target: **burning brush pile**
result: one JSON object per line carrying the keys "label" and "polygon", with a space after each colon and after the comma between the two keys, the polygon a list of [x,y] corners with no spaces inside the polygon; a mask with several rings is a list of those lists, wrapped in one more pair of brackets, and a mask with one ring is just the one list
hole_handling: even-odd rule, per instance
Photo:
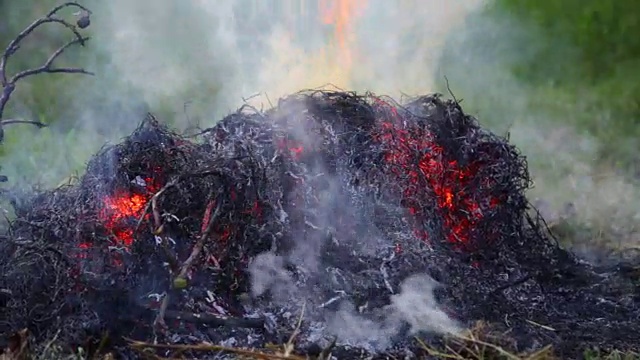
{"label": "burning brush pile", "polygon": [[[172,132],[149,115],[136,131],[117,145],[106,147],[92,159],[79,183],[34,195],[16,205],[16,217],[0,246],[0,333],[5,346],[9,336],[25,328],[43,342],[56,336],[59,343],[74,347],[107,346],[127,357],[135,354],[123,339],[174,344],[215,343],[233,347],[264,347],[269,343],[285,343],[295,331],[295,349],[313,352],[334,342],[333,355],[349,359],[359,354],[420,354],[415,335],[437,348],[446,333],[454,333],[481,319],[506,332],[511,349],[529,352],[551,343],[559,354],[572,357],[588,347],[631,349],[640,347],[638,287],[617,267],[597,269],[580,261],[553,243],[541,219],[529,215],[525,191],[530,184],[525,159],[504,139],[484,130],[454,102],[435,96],[420,97],[403,104],[369,94],[319,91],[293,94],[265,113],[246,106],[191,139]],[[157,351],[158,355],[169,356],[171,349]]]}

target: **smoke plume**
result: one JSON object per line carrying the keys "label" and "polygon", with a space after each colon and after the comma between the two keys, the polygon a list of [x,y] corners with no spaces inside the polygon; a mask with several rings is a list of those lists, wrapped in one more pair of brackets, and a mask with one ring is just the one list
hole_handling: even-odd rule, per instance
{"label": "smoke plume", "polygon": [[[321,151],[316,159],[305,158],[304,181],[300,181],[294,190],[288,194],[295,205],[295,215],[303,214],[305,220],[294,227],[290,247],[279,256],[272,251],[258,255],[249,265],[253,296],[270,295],[275,304],[286,305],[297,304],[300,312],[303,303],[308,310],[304,312],[306,322],[320,322],[323,336],[335,335],[340,344],[347,344],[377,351],[386,350],[399,335],[406,333],[431,332],[441,334],[456,332],[459,326],[440,307],[436,300],[434,292],[436,284],[427,274],[414,274],[394,289],[390,283],[386,286],[390,296],[388,305],[373,309],[373,313],[363,314],[347,298],[353,296],[348,288],[340,289],[339,281],[332,281],[327,268],[339,273],[340,269],[323,260],[323,253],[330,242],[337,241],[332,235],[343,214],[351,214],[354,218],[356,235],[341,238],[343,242],[350,242],[345,249],[351,249],[358,254],[371,252],[380,254],[387,250],[392,241],[376,230],[372,217],[358,200],[362,200],[360,191],[349,186],[347,165],[336,164],[337,172],[327,168]],[[314,126],[303,116],[312,109],[299,108],[291,104],[283,114],[289,124],[301,124],[290,132],[296,140],[296,145],[306,149],[320,149],[322,140],[305,128]],[[337,310],[324,308],[329,299],[318,295],[317,287],[345,293],[336,300],[340,305]],[[306,227],[324,231],[305,231]],[[332,119],[326,118],[326,122],[330,124]],[[294,277],[304,279],[297,282]],[[352,260],[357,261],[355,253]]]}
{"label": "smoke plume", "polygon": [[375,350],[382,351],[391,346],[393,337],[402,332],[404,325],[409,324],[408,334],[413,335],[424,332],[428,332],[440,334],[454,334],[460,331],[459,325],[440,309],[433,295],[436,283],[432,278],[425,274],[416,274],[406,279],[400,286],[400,293],[391,296],[391,304],[383,309],[384,313],[381,320],[376,322],[361,316],[351,304],[346,303],[341,308],[330,320],[328,324],[330,331],[341,340],[354,346],[371,347]]}
{"label": "smoke plume", "polygon": [[[248,100],[256,106],[267,107],[278,98],[301,89],[321,87],[330,84],[347,89],[370,90],[391,95],[431,92],[435,89],[433,74],[447,33],[464,23],[466,15],[481,4],[481,0],[459,0],[448,2],[446,6],[436,0],[391,2],[377,0],[337,1],[281,1],[227,0],[214,2],[201,0],[182,2],[171,0],[108,1],[87,0],[83,3],[93,10],[91,26],[87,30],[92,38],[88,47],[71,52],[61,60],[66,65],[80,65],[97,72],[94,78],[74,78],[63,96],[70,104],[62,113],[65,123],[33,134],[44,139],[45,144],[23,144],[3,162],[4,172],[18,183],[56,185],[74,171],[80,171],[88,157],[106,141],[114,142],[129,133],[135,125],[130,119],[149,110],[181,129],[210,125]],[[12,5],[9,12],[16,20],[11,22],[16,31],[57,3],[52,0],[40,2],[36,12],[29,2]],[[30,118],[51,116],[47,114],[34,114],[15,97],[13,115]],[[50,29],[54,48],[70,35],[54,27]],[[9,128],[7,137],[33,136],[31,129]],[[38,44],[22,49],[24,59]],[[43,172],[39,164],[55,164]],[[73,126],[74,135],[65,136]],[[42,147],[53,150],[42,154]],[[25,91],[31,90],[29,84],[24,84]]]}

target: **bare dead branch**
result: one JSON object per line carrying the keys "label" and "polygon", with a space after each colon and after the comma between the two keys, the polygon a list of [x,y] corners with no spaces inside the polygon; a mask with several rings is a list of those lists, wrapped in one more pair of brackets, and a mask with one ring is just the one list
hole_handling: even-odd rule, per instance
{"label": "bare dead branch", "polygon": [[64,8],[69,7],[75,7],[81,10],[83,10],[89,13],[90,14],[92,13],[89,9],[76,2],[67,2],[54,7],[47,15],[47,17],[51,17]]}
{"label": "bare dead branch", "polygon": [[265,320],[262,318],[227,317],[223,318],[208,314],[199,314],[169,310],[165,310],[165,318],[171,320],[176,320],[200,324],[204,324],[217,327],[237,328],[241,328],[264,329]]}
{"label": "bare dead branch", "polygon": [[85,41],[89,39],[88,37],[84,37],[79,39],[75,39],[67,43],[55,51],[47,60],[44,65],[38,68],[25,70],[13,76],[10,81],[14,83],[21,79],[34,75],[41,73],[79,73],[89,75],[95,75],[93,73],[81,68],[53,68],[51,67],[54,60],[59,56],[69,47],[75,44]]}
{"label": "bare dead branch", "polygon": [[39,128],[47,127],[48,125],[44,123],[36,121],[31,120],[15,119],[7,119],[0,121],[0,127],[5,125],[16,124],[30,124],[38,127]]}
{"label": "bare dead branch", "polygon": [[180,350],[203,351],[220,351],[257,359],[290,360],[304,360],[309,359],[306,357],[295,355],[284,356],[283,354],[261,352],[253,349],[235,348],[209,344],[208,343],[192,344],[162,344],[139,341],[128,338],[123,338],[128,342],[130,347],[135,350],[141,352],[145,351],[148,356],[149,354],[145,349]]}
{"label": "bare dead branch", "polygon": [[[75,2],[67,2],[53,8],[47,15],[36,20],[19,33],[9,44],[0,57],[0,82],[2,85],[2,91],[0,94],[0,120],[2,118],[5,108],[10,98],[16,87],[18,81],[27,77],[43,73],[60,73],[94,75],[92,73],[82,68],[68,67],[54,67],[53,63],[65,50],[74,45],[79,45],[84,46],[89,39],[78,32],[79,27],[61,18],[57,17],[57,13],[63,9],[69,7],[74,7],[83,11],[86,17],[92,12],[85,7]],[[55,23],[60,24],[68,29],[73,33],[75,38],[59,48],[51,55],[42,66],[36,68],[24,70],[19,72],[12,77],[9,77],[6,72],[6,67],[9,60],[17,51],[20,47],[22,41],[35,31],[39,27],[48,23]],[[18,120],[12,119],[10,120],[0,121],[0,128],[5,125],[19,123],[31,124],[40,127],[46,126],[38,121]]]}
{"label": "bare dead branch", "polygon": [[0,77],[3,87],[7,86],[11,83],[6,74],[6,65],[9,59],[19,48],[21,42],[34,31],[39,27],[47,23],[59,23],[71,30],[80,44],[84,46],[86,40],[78,31],[74,25],[62,19],[47,16],[36,20],[16,36],[9,44],[3,53],[2,57],[0,59]]}

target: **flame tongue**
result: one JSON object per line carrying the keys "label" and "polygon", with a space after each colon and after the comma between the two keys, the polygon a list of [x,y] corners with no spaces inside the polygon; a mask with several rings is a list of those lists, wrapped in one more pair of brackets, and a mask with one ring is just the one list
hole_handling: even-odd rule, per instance
{"label": "flame tongue", "polygon": [[353,55],[350,49],[353,32],[352,28],[354,19],[357,15],[357,11],[362,9],[367,1],[359,0],[321,0],[320,5],[321,19],[324,24],[335,26],[334,34],[334,38],[339,54],[340,65],[351,70],[353,63]]}

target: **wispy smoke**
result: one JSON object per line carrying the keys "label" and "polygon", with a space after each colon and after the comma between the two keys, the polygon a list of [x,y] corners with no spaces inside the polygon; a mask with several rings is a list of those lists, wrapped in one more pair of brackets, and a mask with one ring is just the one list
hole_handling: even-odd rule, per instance
{"label": "wispy smoke", "polygon": [[295,283],[292,278],[291,273],[285,269],[285,260],[283,257],[270,252],[257,255],[251,262],[248,270],[251,276],[252,292],[252,296],[260,296],[264,294],[269,290],[277,302],[287,302],[294,294],[290,293],[291,289],[295,291]]}
{"label": "wispy smoke", "polygon": [[437,284],[432,278],[425,274],[420,274],[409,277],[401,284],[399,293],[391,296],[391,304],[382,309],[383,313],[382,317],[378,322],[361,316],[353,306],[347,303],[328,321],[329,330],[343,342],[366,347],[371,345],[376,350],[383,350],[392,345],[392,341],[403,329],[404,325],[409,324],[408,334],[413,335],[423,332],[427,332],[439,334],[457,334],[461,329],[458,324],[449,317],[445,312],[441,310],[434,296],[434,291]]}
{"label": "wispy smoke", "polygon": [[[320,311],[324,319],[324,336],[335,336],[341,344],[355,346],[375,351],[384,351],[393,345],[393,341],[403,334],[412,335],[422,333],[443,334],[455,334],[461,331],[460,325],[441,309],[433,293],[438,284],[427,274],[415,274],[404,280],[400,285],[398,293],[390,296],[390,304],[377,310],[377,316],[364,316],[350,301],[342,300],[337,311]],[[268,291],[279,304],[290,304],[295,301],[318,305],[304,290],[297,287],[290,274],[284,267],[285,259],[270,252],[258,256],[250,263],[249,270],[251,276],[253,296],[260,296]],[[313,321],[319,319],[303,319]]]}
{"label": "wispy smoke", "polygon": [[180,101],[192,100],[208,110],[207,122],[211,122],[241,104],[242,99],[259,92],[275,99],[303,88],[315,88],[330,83],[343,87],[371,90],[382,93],[427,92],[434,90],[433,72],[449,31],[463,24],[468,13],[481,5],[483,0],[460,0],[447,2],[446,6],[436,0],[390,2],[378,0],[358,1],[358,6],[348,20],[347,43],[353,58],[347,69],[340,59],[342,55],[326,46],[333,32],[331,26],[322,23],[319,1],[288,1],[278,2],[242,0],[178,2],[171,0],[129,2],[124,0],[95,3],[95,11],[102,20],[97,31],[99,45],[109,54],[118,78],[126,79],[153,104],[170,100],[181,106]]}
{"label": "wispy smoke", "polygon": [[[341,291],[346,295],[338,300],[341,306],[337,311],[325,308],[323,304],[329,300],[324,292],[316,289],[329,289],[333,287],[327,273],[327,268],[339,269],[323,261],[323,253],[330,242],[337,241],[343,250],[339,261],[350,261],[346,253],[353,252],[352,261],[359,261],[358,257],[368,252],[378,255],[391,247],[392,241],[376,231],[373,218],[366,218],[368,213],[354,203],[347,180],[341,178],[341,174],[348,174],[349,169],[339,167],[335,175],[325,167],[323,158],[308,160],[302,175],[305,179],[288,195],[294,198],[296,215],[304,214],[304,223],[292,223],[290,240],[292,244],[288,251],[280,255],[270,252],[258,256],[249,264],[253,296],[260,296],[268,292],[275,304],[296,308],[292,304],[305,304],[310,309],[305,320],[312,322],[319,321],[323,324],[323,334],[336,336],[340,344],[355,345],[375,351],[384,351],[403,333],[427,332],[444,334],[458,331],[458,326],[440,307],[436,300],[434,292],[436,284],[428,275],[415,275],[407,279],[395,289],[389,284],[390,304],[362,315],[348,299],[350,290],[346,285]],[[307,152],[317,149],[322,140],[304,127],[314,127],[314,121],[305,117],[309,112],[302,104],[281,104],[280,115],[286,117],[289,124],[301,124],[290,132],[296,140],[296,145],[302,146]],[[341,214],[362,214],[354,220],[358,225],[354,236],[331,236],[335,226],[340,223]],[[292,268],[303,281],[296,281],[292,275]]]}

